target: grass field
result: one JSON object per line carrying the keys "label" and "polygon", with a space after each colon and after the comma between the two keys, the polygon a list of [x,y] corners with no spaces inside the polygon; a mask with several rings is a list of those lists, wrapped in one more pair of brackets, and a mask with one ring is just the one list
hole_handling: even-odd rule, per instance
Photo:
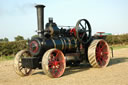
{"label": "grass field", "polygon": [[128,45],[112,45],[111,47],[115,50],[124,48],[128,48]]}
{"label": "grass field", "polygon": [[14,59],[14,56],[2,56],[1,58],[0,56],[0,61],[10,60]]}

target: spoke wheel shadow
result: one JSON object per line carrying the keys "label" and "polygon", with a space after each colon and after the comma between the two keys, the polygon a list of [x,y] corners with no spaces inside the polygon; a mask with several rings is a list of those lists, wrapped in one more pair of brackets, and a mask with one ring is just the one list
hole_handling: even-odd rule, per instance
{"label": "spoke wheel shadow", "polygon": [[79,66],[67,67],[65,71],[63,76],[69,75],[72,74],[79,72],[80,72],[90,69],[92,67],[88,64],[80,64]]}
{"label": "spoke wheel shadow", "polygon": [[121,63],[128,62],[128,57],[122,57],[120,58],[114,58],[110,59],[109,65],[107,66],[110,66]]}

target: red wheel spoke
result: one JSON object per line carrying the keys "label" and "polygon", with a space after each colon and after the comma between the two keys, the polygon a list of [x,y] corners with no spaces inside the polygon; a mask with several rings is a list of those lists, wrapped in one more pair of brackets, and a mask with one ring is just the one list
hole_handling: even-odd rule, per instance
{"label": "red wheel spoke", "polygon": [[101,57],[97,55],[96,58],[97,60]]}
{"label": "red wheel spoke", "polygon": [[108,58],[106,57],[102,57],[102,61],[104,64],[105,65],[107,61]]}
{"label": "red wheel spoke", "polygon": [[55,57],[55,61],[56,60],[61,56],[59,56],[60,54],[60,52],[58,52]]}
{"label": "red wheel spoke", "polygon": [[101,47],[100,47],[102,43],[101,41],[99,44],[99,49],[101,49]]}
{"label": "red wheel spoke", "polygon": [[101,49],[101,50],[107,45],[104,44]]}
{"label": "red wheel spoke", "polygon": [[54,61],[49,61],[49,65],[53,65],[54,63]]}
{"label": "red wheel spoke", "polygon": [[53,68],[53,66],[49,66],[49,68]]}
{"label": "red wheel spoke", "polygon": [[100,56],[99,57],[98,55],[97,60],[100,60]]}
{"label": "red wheel spoke", "polygon": [[56,57],[58,57],[60,53],[59,51],[56,55]]}
{"label": "red wheel spoke", "polygon": [[58,61],[58,63],[64,63],[64,60],[60,60],[62,61]]}
{"label": "red wheel spoke", "polygon": [[59,76],[60,72],[60,71],[58,67],[56,74],[57,77],[57,73]]}
{"label": "red wheel spoke", "polygon": [[102,62],[100,58],[99,57],[98,61],[100,64],[101,66]]}
{"label": "red wheel spoke", "polygon": [[102,58],[104,62],[105,61],[109,58],[103,56]]}
{"label": "red wheel spoke", "polygon": [[58,67],[57,72],[60,72],[60,69]]}
{"label": "red wheel spoke", "polygon": [[100,53],[101,53],[101,50],[100,45],[97,49],[97,52]]}
{"label": "red wheel spoke", "polygon": [[53,64],[50,63],[47,65],[51,66]]}
{"label": "red wheel spoke", "polygon": [[108,52],[103,52],[104,54],[108,54]]}
{"label": "red wheel spoke", "polygon": [[49,65],[48,64],[49,68],[53,68],[53,65]]}
{"label": "red wheel spoke", "polygon": [[95,55],[98,55],[95,57],[100,57],[101,55],[99,52]]}
{"label": "red wheel spoke", "polygon": [[54,76],[55,70],[55,68],[52,68],[52,73]]}
{"label": "red wheel spoke", "polygon": [[100,51],[100,44],[97,48],[98,51]]}

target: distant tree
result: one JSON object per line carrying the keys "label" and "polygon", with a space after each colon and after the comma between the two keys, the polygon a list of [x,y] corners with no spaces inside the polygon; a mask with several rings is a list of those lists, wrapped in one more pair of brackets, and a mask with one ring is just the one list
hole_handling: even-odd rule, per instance
{"label": "distant tree", "polygon": [[8,38],[5,37],[3,40],[3,41],[8,42],[9,41]]}
{"label": "distant tree", "polygon": [[4,39],[2,38],[1,37],[0,42],[8,42],[9,41],[8,38],[5,37]]}
{"label": "distant tree", "polygon": [[31,38],[31,39],[33,38],[40,37],[37,35],[33,35]]}
{"label": "distant tree", "polygon": [[4,40],[2,39],[0,39],[0,42]]}
{"label": "distant tree", "polygon": [[25,40],[24,39],[24,37],[19,35],[16,37],[15,36],[15,41]]}

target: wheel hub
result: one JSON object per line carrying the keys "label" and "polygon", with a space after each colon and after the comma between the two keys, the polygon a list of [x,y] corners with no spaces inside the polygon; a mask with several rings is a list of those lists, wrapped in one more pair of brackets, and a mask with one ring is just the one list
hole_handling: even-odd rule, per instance
{"label": "wheel hub", "polygon": [[58,65],[58,61],[55,61],[54,64],[56,67]]}
{"label": "wheel hub", "polygon": [[38,48],[38,43],[36,41],[33,41],[30,43],[30,47],[29,47],[32,52],[35,53],[38,51],[39,47]]}

